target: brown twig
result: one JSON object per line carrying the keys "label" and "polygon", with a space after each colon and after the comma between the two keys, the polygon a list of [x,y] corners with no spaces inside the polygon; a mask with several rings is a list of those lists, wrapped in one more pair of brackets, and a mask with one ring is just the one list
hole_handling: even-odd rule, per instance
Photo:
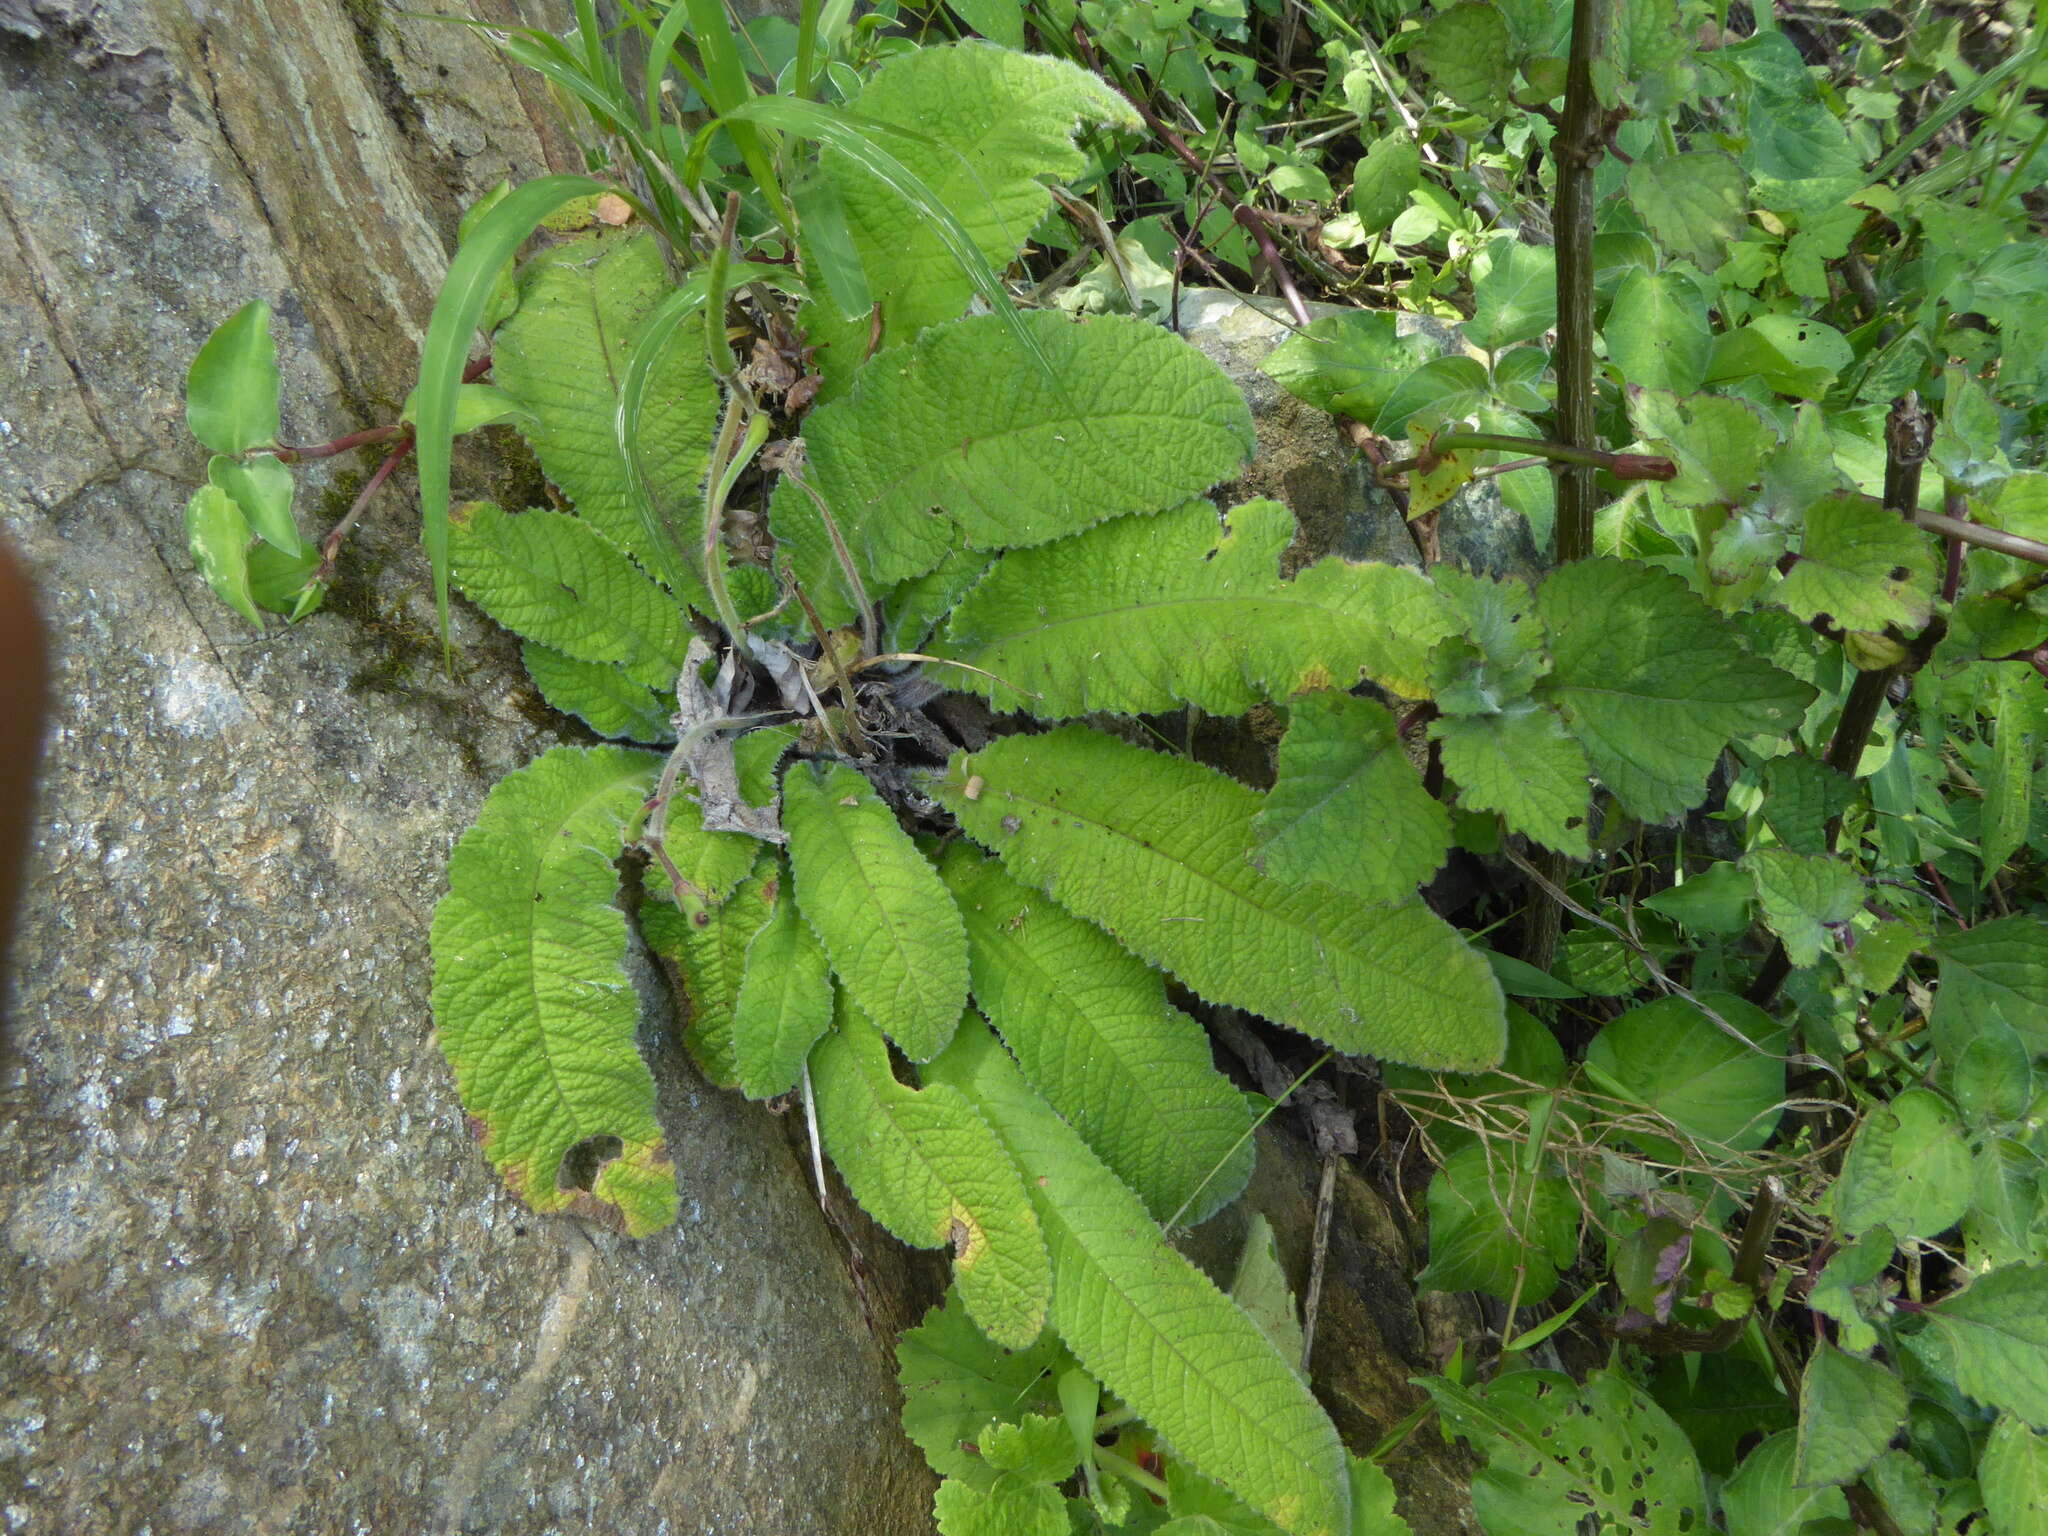
{"label": "brown twig", "polygon": [[331,580],[340,549],[348,534],[377,492],[413,450],[415,442],[410,426],[402,428],[402,437],[364,485],[348,511],[320,543],[322,558],[311,579],[315,583]]}

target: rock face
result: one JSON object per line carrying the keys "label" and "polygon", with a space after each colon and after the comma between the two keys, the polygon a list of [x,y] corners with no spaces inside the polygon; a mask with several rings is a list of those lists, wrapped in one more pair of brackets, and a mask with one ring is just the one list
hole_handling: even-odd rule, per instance
{"label": "rock face", "polygon": [[[642,1244],[522,1213],[466,1139],[451,1080],[429,1035],[427,927],[448,850],[494,780],[556,739],[503,642],[458,619],[459,676],[441,671],[410,502],[387,495],[345,558],[345,583],[315,620],[258,637],[203,589],[182,547],[182,506],[204,463],[182,429],[182,371],[211,326],[253,296],[277,307],[289,439],[313,443],[397,414],[460,207],[498,179],[567,166],[542,93],[470,29],[385,18],[374,0],[0,0],[0,521],[39,579],[58,664],[28,907],[15,949],[0,1131],[0,1531],[41,1533],[874,1532],[928,1531],[930,1481],[897,1427],[889,1314],[873,1320],[778,1125],[670,1065],[662,1089],[686,1216],[674,1231]],[[364,468],[301,490],[301,525],[317,535]],[[540,0],[477,0],[471,15],[560,24]],[[870,1284],[883,1314],[903,1288],[885,1274]]]}

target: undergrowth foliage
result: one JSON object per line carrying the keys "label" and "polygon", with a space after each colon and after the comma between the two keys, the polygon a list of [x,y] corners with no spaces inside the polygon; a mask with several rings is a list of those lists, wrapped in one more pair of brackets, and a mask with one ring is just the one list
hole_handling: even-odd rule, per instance
{"label": "undergrowth foliage", "polygon": [[[267,308],[252,304],[195,361],[190,421],[214,456],[187,528],[199,568],[241,613],[316,609],[343,533],[315,547],[297,531],[289,463],[366,444],[418,452],[428,546],[442,603],[451,587],[519,637],[535,685],[606,744],[557,746],[492,791],[437,909],[433,1011],[466,1108],[502,1178],[535,1210],[608,1213],[635,1236],[675,1218],[677,1178],[636,1043],[635,934],[670,968],[684,1041],[709,1081],[758,1100],[800,1095],[852,1196],[896,1238],[951,1256],[948,1302],[901,1341],[906,1427],[943,1478],[936,1515],[947,1532],[1406,1530],[1378,1462],[1349,1449],[1305,1375],[1303,1330],[1266,1232],[1223,1291],[1167,1241],[1244,1189],[1261,1108],[1215,1066],[1203,1021],[1226,1009],[1382,1064],[1389,1110],[1428,1147],[1429,1289],[1483,1292],[1510,1304],[1488,1356],[1424,1380],[1445,1431],[1484,1462],[1472,1487],[1488,1533],[2048,1530],[2048,1227],[2034,1070],[2048,1048],[2048,933],[2034,867],[2048,476],[2029,466],[2048,256],[2016,237],[2032,154],[1895,184],[1915,129],[1885,146],[1779,32],[1734,39],[1676,0],[1616,0],[1606,35],[1550,6],[1451,5],[1392,26],[1386,49],[1328,16],[1324,99],[1358,124],[1349,212],[1382,253],[1444,235],[1423,166],[1461,137],[1492,165],[1549,144],[1555,244],[1500,229],[1444,239],[1442,272],[1404,295],[1440,313],[1446,273],[1464,285],[1462,349],[1443,356],[1404,317],[1354,308],[1303,322],[1266,365],[1284,388],[1350,423],[1415,525],[1414,565],[1329,557],[1293,568],[1288,507],[1260,498],[1220,510],[1254,445],[1237,388],[1201,353],[1148,318],[1161,251],[1100,227],[1105,257],[1067,311],[1021,306],[1006,276],[1130,165],[1158,181],[1172,164],[1128,145],[1159,123],[1141,84],[1187,90],[1198,122],[1228,75],[1228,8],[1210,6],[1173,63],[1132,7],[971,3],[963,20],[1008,45],[927,45],[807,6],[800,27],[728,27],[716,4],[625,9],[651,61],[644,100],[627,89],[616,41],[583,3],[566,38],[517,32],[502,41],[587,114],[593,174],[499,189],[467,218],[403,419],[321,450],[279,442],[281,408]],[[1433,557],[1438,509],[1475,478],[1494,480],[1558,567],[1534,585]],[[1335,200],[1321,160],[1239,135],[1217,261],[1253,267],[1261,195]],[[1282,723],[1269,788],[1158,748],[1151,716],[1266,712]],[[558,493],[557,505],[450,504],[454,435],[508,424]],[[1447,860],[1522,883],[1508,947],[1423,898]],[[1600,1317],[1606,1362],[1577,1381],[1529,1354]],[[1429,89],[1372,132],[1373,93],[1415,64]],[[1839,289],[1870,311],[1847,331],[1819,317]],[[1120,77],[1022,49],[1026,22],[1047,45]],[[2017,79],[1998,132],[2034,114]]]}

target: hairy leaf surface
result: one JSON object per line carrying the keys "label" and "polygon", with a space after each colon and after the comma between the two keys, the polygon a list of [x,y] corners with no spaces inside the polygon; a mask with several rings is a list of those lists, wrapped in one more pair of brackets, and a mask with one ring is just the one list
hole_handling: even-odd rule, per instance
{"label": "hairy leaf surface", "polygon": [[1206,1032],[1166,1000],[1163,979],[1102,932],[1015,880],[964,842],[949,847],[941,868],[966,923],[974,996],[1017,1058],[1029,1082],[1083,1135],[1101,1158],[1141,1195],[1156,1220],[1168,1220],[1192,1200],[1183,1220],[1197,1224],[1236,1196],[1252,1172],[1251,1114],[1242,1095],[1214,1066]]}
{"label": "hairy leaf surface", "polygon": [[1974,1279],[1966,1288],[1925,1311],[1929,1328],[1912,1339],[1914,1347],[1961,1390],[1989,1407],[2013,1414],[2036,1428],[2048,1426],[2048,1265],[2010,1265]]}
{"label": "hairy leaf surface", "polygon": [[1561,709],[1596,771],[1630,815],[1661,822],[1690,808],[1704,797],[1707,774],[1730,739],[1751,734],[1781,734],[1796,727],[1815,690],[1745,651],[1733,627],[1707,608],[1677,576],[1624,561],[1596,558],[1573,563],[1548,576],[1538,593],[1538,609],[1550,637],[1553,673],[1538,685]]}
{"label": "hairy leaf surface", "polygon": [[[1172,333],[1134,319],[1109,317],[1079,324],[1039,310],[1020,316],[1051,370],[1026,353],[997,317],[980,317],[934,329],[914,344],[877,358],[863,369],[849,395],[811,414],[805,434],[812,482],[830,507],[871,595],[935,567],[953,550],[1038,545],[1120,514],[1174,506],[1235,472],[1254,444],[1249,412],[1240,393],[1215,364]],[[778,493],[770,512],[776,537],[790,544],[796,570],[829,620],[850,612],[850,597],[808,496]]]}
{"label": "hairy leaf surface", "polygon": [[618,664],[578,660],[539,642],[526,640],[520,653],[528,674],[550,707],[578,717],[601,736],[653,744],[673,741],[672,719],[676,707],[673,692],[659,691],[633,678]]}
{"label": "hairy leaf surface", "polygon": [[510,1186],[537,1211],[561,1210],[577,1193],[557,1187],[563,1158],[576,1144],[592,1137],[617,1137],[622,1150],[598,1172],[591,1194],[620,1208],[630,1232],[641,1235],[672,1222],[677,1200],[673,1172],[654,1113],[654,1083],[634,1044],[639,1005],[624,971],[627,937],[624,915],[613,905],[623,827],[637,815],[661,767],[659,755],[613,747],[559,747],[500,781],[450,858],[450,891],[436,909],[432,927],[434,1020],[465,1107],[483,1126],[483,1150]]}
{"label": "hairy leaf surface", "polygon": [[785,882],[777,882],[770,915],[747,948],[745,974],[732,1010],[733,1051],[739,1087],[752,1099],[771,1098],[790,1091],[798,1082],[811,1047],[833,1024],[833,993],[829,963],[809,925],[801,919]]}
{"label": "hairy leaf surface", "polygon": [[866,779],[849,765],[795,764],[784,777],[783,816],[801,913],[813,929],[850,999],[915,1061],[927,1060],[943,1048],[956,1026],[968,994],[967,944],[960,914],[935,871]]}
{"label": "hairy leaf surface", "polygon": [[654,689],[671,688],[688,643],[683,610],[591,523],[563,513],[537,510],[514,516],[487,502],[459,508],[451,518],[451,559],[455,581],[480,608],[509,629],[579,662],[618,664],[628,679]]}
{"label": "hairy leaf surface", "polygon": [[1028,1086],[988,1031],[971,1024],[930,1071],[933,1078],[959,1086],[982,1108],[1021,1167],[1053,1258],[1052,1324],[1079,1361],[1164,1436],[1188,1462],[1295,1536],[1334,1536],[1349,1529],[1349,1488],[1342,1445],[1320,1406],[1254,1321],[1164,1241],[1139,1200]]}
{"label": "hairy leaf surface", "polygon": [[684,1016],[683,1043],[708,1081],[720,1088],[737,1087],[738,1071],[733,1044],[732,1018],[744,976],[748,946],[767,921],[779,891],[780,860],[753,839],[741,839],[757,850],[758,860],[747,877],[722,902],[686,892],[680,903],[651,894],[639,913],[642,932],[651,950],[669,969]]}
{"label": "hairy leaf surface", "polygon": [[1874,499],[1846,494],[1829,497],[1807,508],[1799,557],[1775,592],[1775,600],[1806,622],[1825,614],[1841,628],[1878,631],[1888,625],[1917,630],[1930,618],[1935,590],[1935,561],[1928,537]]}
{"label": "hairy leaf surface", "polygon": [[937,653],[981,667],[1014,687],[972,682],[998,708],[1021,708],[1054,720],[1094,711],[1153,712],[1188,703],[1217,714],[1238,714],[1257,702],[1315,688],[1351,686],[1364,677],[1412,698],[1427,694],[1429,648],[1457,628],[1449,610],[1424,576],[1403,567],[1325,559],[1289,580],[1279,579],[1279,560],[1296,533],[1293,515],[1276,501],[1260,500],[1237,506],[1220,525],[1211,504],[1199,500],[1157,516],[1122,518],[1056,543],[1003,555],[955,611]]}
{"label": "hairy leaf surface", "polygon": [[863,1207],[902,1241],[923,1248],[951,1247],[957,1283],[970,1314],[992,1340],[1011,1348],[1023,1348],[1037,1339],[1046,1321],[1051,1276],[1044,1241],[1015,1163],[975,1105],[957,1088],[940,1083],[914,1090],[896,1081],[882,1034],[851,1008],[840,1007],[837,1028],[818,1045],[811,1067],[820,1133],[827,1151]]}
{"label": "hairy leaf surface", "polygon": [[[664,569],[638,506],[628,466],[618,447],[616,420],[625,373],[638,332],[670,288],[658,243],[650,233],[599,231],[543,252],[526,263],[519,273],[520,307],[493,338],[494,382],[533,416],[519,424],[549,478],[596,528],[650,569]],[[718,390],[705,362],[701,327],[683,325],[651,372],[640,418],[639,461],[655,511],[692,548],[701,521],[701,488],[719,407]],[[706,606],[693,581],[685,599]]]}
{"label": "hairy leaf surface", "polygon": [[1458,785],[1460,805],[1499,812],[1509,828],[1571,857],[1586,858],[1590,849],[1586,827],[1589,794],[1585,753],[1553,710],[1525,699],[1492,713],[1456,716],[1436,721],[1430,735],[1442,743],[1444,769]]}
{"label": "hairy leaf surface", "polygon": [[1418,901],[1372,906],[1326,886],[1289,884],[1260,873],[1248,859],[1262,797],[1211,768],[1132,747],[1085,727],[1069,726],[1043,736],[1004,738],[977,754],[957,754],[934,791],[972,837],[999,855],[1013,875],[1101,927],[1139,957],[1169,970],[1205,999],[1251,1009],[1345,1050],[1421,1065],[1458,1069],[1487,1066],[1499,1059],[1505,1037],[1504,1000],[1484,957]]}

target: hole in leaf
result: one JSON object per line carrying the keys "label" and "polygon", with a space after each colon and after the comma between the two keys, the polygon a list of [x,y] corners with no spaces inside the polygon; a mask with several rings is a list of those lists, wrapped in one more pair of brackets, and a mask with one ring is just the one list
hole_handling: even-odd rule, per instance
{"label": "hole in leaf", "polygon": [[588,1190],[592,1188],[598,1174],[605,1165],[620,1155],[624,1144],[617,1135],[600,1134],[586,1138],[572,1146],[564,1156],[557,1178],[558,1188]]}

